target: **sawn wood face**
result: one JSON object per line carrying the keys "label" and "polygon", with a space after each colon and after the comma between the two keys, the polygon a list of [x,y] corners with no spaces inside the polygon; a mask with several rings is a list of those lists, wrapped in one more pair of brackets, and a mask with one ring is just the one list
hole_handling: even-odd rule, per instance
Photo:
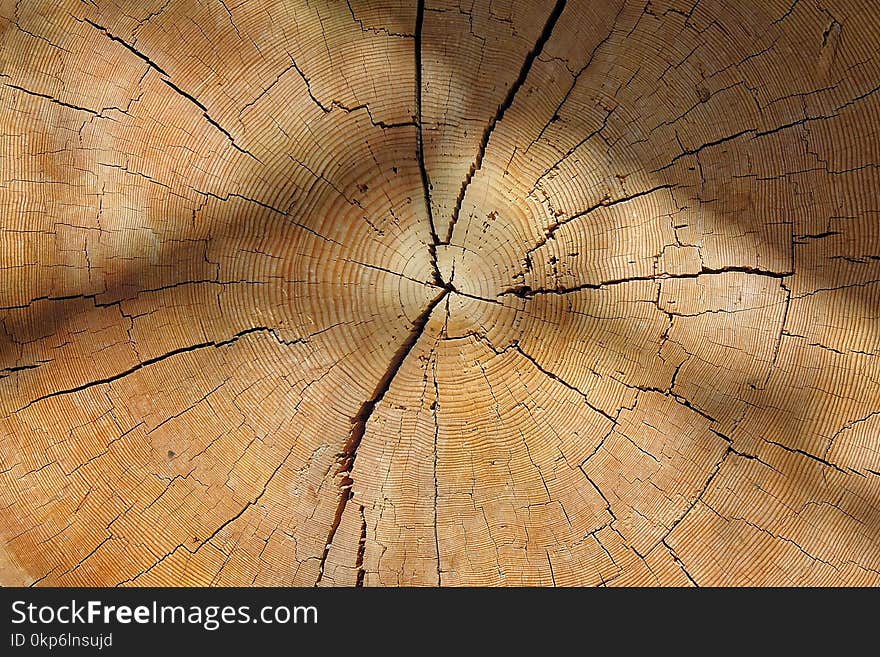
{"label": "sawn wood face", "polygon": [[880,5],[870,0],[566,0],[132,1],[4,3],[0,19],[0,582],[23,585],[285,585],[320,586],[471,585],[879,585],[880,579],[880,148]]}

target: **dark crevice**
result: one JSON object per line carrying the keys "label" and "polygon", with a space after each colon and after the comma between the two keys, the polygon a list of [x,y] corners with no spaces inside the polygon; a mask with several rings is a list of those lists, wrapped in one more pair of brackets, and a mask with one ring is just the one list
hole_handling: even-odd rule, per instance
{"label": "dark crevice", "polygon": [[611,28],[604,38],[598,42],[591,52],[585,63],[574,75],[573,79],[569,88],[563,96],[562,100],[557,105],[555,111],[549,122],[547,122],[526,150],[526,152],[536,143],[541,140],[547,129],[555,122],[559,120],[561,111],[566,102],[569,100],[581,77],[590,67],[600,49],[609,42],[615,31],[621,14],[626,6],[626,2],[622,3],[615,16]]}
{"label": "dark crevice", "polygon": [[604,492],[590,477],[588,473],[584,469],[582,464],[578,466],[584,476],[602,499],[604,501],[607,512],[611,518],[611,522],[606,526],[609,526],[618,520],[613,510],[611,503]]}
{"label": "dark crevice", "polygon": [[260,161],[256,156],[238,145],[230,133],[211,117],[206,107],[193,96],[179,87],[171,81],[169,74],[146,55],[119,37],[114,35],[106,28],[87,19],[83,20],[111,40],[121,45],[162,76],[162,80],[174,91],[192,103],[202,111],[203,118],[223,134],[234,148],[243,154]]}
{"label": "dark crevice", "polygon": [[331,100],[329,104],[326,104],[316,97],[311,89],[311,80],[298,65],[295,60],[291,57],[291,69],[295,70],[304,82],[308,96],[313,102],[323,113],[327,114],[331,113],[334,109],[339,109],[347,114],[351,114],[360,111],[365,111],[371,124],[375,127],[379,127],[385,129],[390,129],[406,127],[416,127],[416,123],[414,120],[391,123],[385,122],[374,117],[367,103],[363,103],[353,106],[349,106],[337,100]]}
{"label": "dark crevice", "polygon": [[597,136],[601,134],[602,131],[606,129],[614,110],[605,109],[605,115],[600,126],[581,139],[574,145],[570,148],[549,167],[536,181],[529,193],[530,196],[534,195],[538,188],[543,182],[547,178],[555,171],[557,171],[562,164],[585,144]]}
{"label": "dark crevice", "polygon": [[88,19],[83,19],[91,26],[104,34],[109,39],[120,44],[130,52],[146,63],[153,69],[163,76],[168,77],[168,74],[150,58],[122,39],[114,35],[106,28]]}
{"label": "dark crevice", "polygon": [[673,166],[680,160],[690,155],[697,155],[706,149],[714,147],[747,135],[752,135],[752,139],[756,139],[776,134],[794,127],[817,121],[823,121],[831,119],[839,115],[840,111],[853,104],[858,102],[880,90],[878,87],[839,106],[835,112],[825,115],[810,116],[764,130],[753,128],[745,129],[692,148],[685,148],[667,164],[650,172],[657,173],[667,170]]}
{"label": "dark crevice", "polygon": [[699,588],[699,584],[697,582],[688,571],[680,558],[671,546],[664,539],[662,543],[667,549],[674,562],[678,565],[681,571],[693,586]]}
{"label": "dark crevice", "polygon": [[432,287],[443,287],[442,285],[438,285],[435,283],[431,283],[413,278],[407,275],[382,266],[367,263],[352,259],[343,258],[339,261],[358,265],[365,268],[383,272],[384,273],[408,280],[419,285],[426,285]]}
{"label": "dark crevice", "polygon": [[593,405],[588,399],[588,395],[556,374],[540,365],[533,356],[524,351],[518,343],[513,343],[511,347],[534,366],[540,372],[552,380],[559,383],[571,391],[576,393],[583,398],[586,405],[592,410],[612,422],[616,422],[615,418],[610,415],[601,409]]}
{"label": "dark crevice", "polygon": [[283,216],[290,223],[324,241],[332,243],[338,246],[342,246],[342,243],[328,237],[301,223],[294,220],[289,212],[276,207],[257,199],[233,192],[228,193],[225,197],[212,192],[203,191],[193,188],[195,192],[204,196],[212,198],[222,202],[226,202],[233,198],[237,198],[243,201],[248,202]]}
{"label": "dark crevice", "polygon": [[687,508],[671,523],[661,539],[651,546],[647,553],[649,553],[659,545],[665,543],[666,540],[702,500],[703,497],[718,476],[727,460],[734,452],[731,445],[728,444],[724,452],[703,484],[701,488]]}
{"label": "dark crevice", "polygon": [[710,427],[708,431],[727,442],[729,450],[735,455],[746,460],[755,461],[775,472],[782,474],[779,470],[756,455],[740,451],[734,448],[734,440],[728,436],[722,433],[714,428]]}
{"label": "dark crevice", "polygon": [[640,281],[658,281],[678,279],[695,279],[703,275],[710,275],[736,272],[767,277],[777,279],[782,279],[792,276],[794,272],[775,272],[758,268],[745,266],[728,266],[720,268],[702,268],[699,272],[680,274],[656,274],[615,279],[598,283],[589,283],[569,288],[543,288],[535,289],[527,285],[522,285],[506,289],[498,296],[514,296],[525,299],[540,295],[548,294],[563,295],[578,292],[584,290],[596,290],[617,285]]}
{"label": "dark crevice", "polygon": [[39,359],[34,363],[25,365],[15,366],[0,369],[0,380],[18,372],[36,369],[42,365],[52,361],[49,359]]}
{"label": "dark crevice", "polygon": [[[229,339],[217,342],[210,341],[176,349],[161,355],[146,360],[124,371],[109,377],[88,382],[75,387],[46,394],[32,400],[15,412],[20,412],[41,401],[58,396],[79,392],[96,386],[115,382],[149,366],[178,355],[210,347],[218,348],[234,344],[241,338],[247,335],[260,332],[271,332],[277,340],[281,341],[275,333],[274,329],[263,326],[249,328],[238,332]],[[294,344],[298,341],[283,343],[290,345]]]}
{"label": "dark crevice", "polygon": [[527,264],[527,268],[530,268],[531,259],[531,255],[550,241],[558,230],[564,226],[572,222],[590,214],[602,208],[606,208],[629,202],[642,197],[650,195],[662,190],[672,189],[674,185],[664,184],[647,190],[616,199],[612,200],[606,197],[585,210],[576,213],[564,219],[557,221],[546,228],[544,236],[539,240],[526,253],[525,259]]}
{"label": "dark crevice", "polygon": [[102,116],[98,112],[92,109],[71,104],[57,99],[50,95],[36,92],[14,84],[6,84],[5,86],[9,88],[15,89],[29,95],[45,99],[54,104],[73,110],[86,112],[95,116]]}
{"label": "dark crevice", "polygon": [[259,158],[238,145],[232,135],[215,120],[210,115],[206,107],[192,95],[182,89],[165,77],[163,82],[181,96],[189,101],[202,111],[203,118],[225,136],[232,146],[234,148],[243,154],[248,156],[259,162]]}
{"label": "dark crevice", "polygon": [[362,504],[360,507],[361,531],[356,558],[355,566],[357,570],[356,587],[363,587],[365,576],[365,570],[363,565],[366,547],[367,533],[367,526],[365,516],[365,509]]}
{"label": "dark crevice", "polygon": [[676,379],[685,360],[675,369],[669,387],[666,389],[650,386],[631,385],[619,380],[612,376],[612,378],[628,388],[634,389],[642,392],[653,393],[657,393],[665,396],[707,420],[714,423],[718,420],[699,408],[686,398],[673,390]]}
{"label": "dark crevice", "polygon": [[833,469],[843,474],[848,474],[850,473],[837,465],[828,461],[823,458],[801,449],[790,447],[782,443],[773,440],[765,439],[766,443],[776,446],[788,452],[801,455],[817,462],[825,466]]}
{"label": "dark crevice", "polygon": [[[93,294],[85,294],[54,296],[43,296],[32,299],[26,303],[12,306],[0,307],[0,311],[23,310],[35,304],[43,302],[86,301],[91,301],[96,308],[105,308],[119,306],[124,302],[134,300],[143,295],[155,293],[184,286],[205,284],[221,286],[238,285],[265,285],[270,284],[271,280],[261,281],[247,279],[231,280],[205,279],[194,279],[167,284],[152,288],[143,288],[129,296],[121,297],[112,301],[100,302],[96,298],[109,293],[105,291]],[[283,279],[287,283],[305,283],[305,280]]]}
{"label": "dark crevice", "polygon": [[464,292],[457,289],[448,284],[444,287],[451,292],[467,298],[494,304],[499,305],[505,305],[496,299],[492,299]]}
{"label": "dark crevice", "polygon": [[351,0],[345,0],[353,20],[358,24],[363,32],[370,32],[374,34],[388,36],[386,37],[407,38],[413,38],[412,34],[393,32],[384,27],[374,27],[366,25],[364,21],[358,18],[351,3]]}
{"label": "dark crevice", "polygon": [[360,444],[365,434],[367,425],[375,409],[387,393],[406,359],[422,335],[433,311],[440,304],[450,291],[449,287],[445,287],[427,306],[423,311],[412,323],[410,333],[394,354],[387,368],[378,382],[371,397],[362,404],[357,414],[351,419],[352,425],[348,438],[337,458],[336,476],[342,476],[339,484],[341,491],[340,498],[334,518],[330,528],[321,561],[316,586],[321,582],[330,548],[340,524],[348,502],[353,496],[351,475],[355,462]]}
{"label": "dark crevice", "polygon": [[437,414],[439,409],[439,383],[436,370],[437,363],[435,359],[433,369],[433,381],[435,396],[435,400],[431,407],[434,423],[433,450],[433,480],[434,488],[433,511],[433,517],[435,548],[437,556],[437,586],[442,586],[441,553],[439,539],[438,514],[439,496],[438,474],[439,446],[439,422]]}
{"label": "dark crevice", "polygon": [[533,48],[526,57],[521,68],[518,76],[509,89],[507,95],[497,110],[495,115],[484,130],[477,155],[463,183],[449,224],[447,228],[444,244],[449,244],[462,207],[467,190],[476,172],[480,170],[489,141],[497,125],[503,118],[506,112],[511,106],[518,92],[524,84],[534,62],[545,46],[566,6],[566,0],[557,0]]}
{"label": "dark crevice", "polygon": [[829,230],[820,233],[799,235],[795,236],[798,244],[803,244],[805,240],[814,240],[821,239],[842,234],[838,231],[833,231]]}
{"label": "dark crevice", "polygon": [[440,271],[437,256],[437,247],[441,243],[436,230],[431,198],[431,185],[425,161],[424,136],[424,125],[422,107],[422,67],[423,29],[425,5],[425,0],[419,0],[417,9],[416,26],[414,37],[415,71],[415,94],[417,110],[417,133],[418,159],[423,189],[424,200],[429,221],[431,242],[428,246],[433,265],[433,277],[436,284],[442,286],[444,283]]}
{"label": "dark crevice", "polygon": [[96,162],[97,165],[104,167],[118,169],[129,175],[140,177],[152,183],[166,188],[167,189],[171,190],[170,185],[142,172],[131,169],[126,166],[104,162]]}

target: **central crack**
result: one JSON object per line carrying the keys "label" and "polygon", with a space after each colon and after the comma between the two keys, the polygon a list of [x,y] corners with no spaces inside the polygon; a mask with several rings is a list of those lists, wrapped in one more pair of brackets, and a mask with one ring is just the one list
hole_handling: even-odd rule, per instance
{"label": "central crack", "polygon": [[337,469],[334,477],[343,477],[339,484],[341,495],[325,546],[320,565],[319,575],[314,585],[318,585],[322,580],[328,555],[348,502],[354,495],[352,488],[353,480],[351,476],[359,448],[366,431],[367,424],[376,408],[388,392],[394,379],[422,335],[433,311],[455,288],[450,284],[446,284],[441,287],[441,291],[432,299],[413,322],[408,336],[394,354],[386,370],[378,382],[370,398],[362,404],[357,414],[351,419],[352,427],[343,449],[337,456]]}
{"label": "central crack", "polygon": [[[534,61],[542,51],[565,7],[567,0],[557,0],[532,51],[528,53],[519,74],[483,135],[477,157],[466,177],[443,241],[438,234],[431,202],[431,185],[425,160],[422,108],[422,54],[425,1],[419,0],[417,7],[416,24],[414,36],[416,117],[418,159],[431,239],[427,244],[432,264],[432,282],[427,284],[440,290],[414,320],[408,336],[397,349],[369,399],[362,404],[357,414],[351,418],[352,427],[342,450],[337,456],[337,468],[333,478],[340,477],[340,497],[322,556],[316,586],[322,581],[328,556],[349,500],[354,497],[352,473],[359,447],[365,435],[368,422],[376,408],[388,392],[397,374],[422,335],[434,310],[451,293],[496,304],[500,302],[459,291],[453,284],[455,274],[454,267],[447,282],[439,266],[437,249],[441,246],[448,246],[467,190],[474,175],[481,167],[490,137],[523,85]],[[362,586],[364,578],[363,558],[366,539],[366,520],[361,506],[362,535],[356,562],[358,572],[356,586]]]}

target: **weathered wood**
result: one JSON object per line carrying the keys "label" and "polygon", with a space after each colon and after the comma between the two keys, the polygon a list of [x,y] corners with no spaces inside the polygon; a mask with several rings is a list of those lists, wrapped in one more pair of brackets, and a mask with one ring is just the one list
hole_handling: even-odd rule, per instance
{"label": "weathered wood", "polygon": [[3,2],[0,24],[0,580],[10,585],[880,585],[880,135],[880,5],[870,0],[518,0],[182,1],[83,2]]}

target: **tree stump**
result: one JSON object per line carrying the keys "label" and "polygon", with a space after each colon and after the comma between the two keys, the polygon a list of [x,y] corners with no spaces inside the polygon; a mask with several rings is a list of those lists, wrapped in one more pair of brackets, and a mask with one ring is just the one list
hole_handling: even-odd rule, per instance
{"label": "tree stump", "polygon": [[880,174],[880,9],[874,0],[438,0],[54,1],[3,2],[0,47],[0,201],[0,560],[3,583],[28,585],[879,585],[880,581]]}

